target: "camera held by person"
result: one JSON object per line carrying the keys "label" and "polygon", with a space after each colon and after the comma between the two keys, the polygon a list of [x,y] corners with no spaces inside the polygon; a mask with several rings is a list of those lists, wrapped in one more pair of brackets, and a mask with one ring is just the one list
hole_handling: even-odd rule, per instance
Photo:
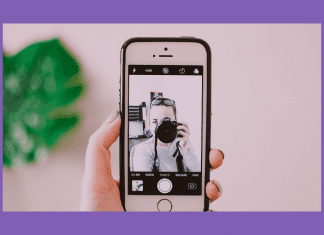
{"label": "camera held by person", "polygon": [[171,121],[170,118],[165,117],[156,125],[155,132],[156,137],[162,142],[165,143],[170,143],[174,141],[178,136],[177,126],[181,126],[182,124],[176,121]]}

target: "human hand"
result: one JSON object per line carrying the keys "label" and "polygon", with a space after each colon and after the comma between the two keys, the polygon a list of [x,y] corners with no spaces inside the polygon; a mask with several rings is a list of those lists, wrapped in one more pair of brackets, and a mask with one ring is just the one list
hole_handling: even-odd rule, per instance
{"label": "human hand", "polygon": [[82,183],[82,189],[80,211],[124,211],[120,199],[120,194],[118,186],[119,182],[113,178],[111,168],[111,154],[109,148],[117,139],[119,135],[121,122],[120,114],[116,111],[111,114],[96,132],[90,137],[86,153],[85,162],[85,171]]}
{"label": "human hand", "polygon": [[182,125],[177,126],[178,135],[177,140],[180,141],[180,146],[183,151],[187,151],[189,148],[190,147],[187,141],[188,141],[190,135],[190,131],[188,123],[184,122],[180,122]]}
{"label": "human hand", "polygon": [[[82,183],[82,189],[80,211],[124,211],[120,200],[119,181],[117,181],[113,178],[111,168],[111,154],[109,150],[110,146],[116,141],[119,135],[121,122],[120,115],[115,110],[107,119],[97,131],[90,137],[85,159],[85,171]],[[207,195],[211,202],[213,202],[221,196],[222,190],[220,185],[217,181],[213,180],[207,184],[206,189]],[[212,170],[216,169],[222,165],[223,161],[223,153],[215,149],[211,149],[209,158],[211,169]]]}

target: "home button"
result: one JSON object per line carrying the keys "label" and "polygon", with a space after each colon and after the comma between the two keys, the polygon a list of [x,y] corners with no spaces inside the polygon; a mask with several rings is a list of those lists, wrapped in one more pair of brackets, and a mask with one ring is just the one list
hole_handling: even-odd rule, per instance
{"label": "home button", "polygon": [[157,187],[160,192],[165,194],[170,192],[171,191],[173,186],[171,181],[169,179],[163,178],[165,179],[162,179],[158,182]]}
{"label": "home button", "polygon": [[165,199],[161,199],[157,204],[157,208],[159,212],[170,212],[172,209],[172,204],[169,200]]}

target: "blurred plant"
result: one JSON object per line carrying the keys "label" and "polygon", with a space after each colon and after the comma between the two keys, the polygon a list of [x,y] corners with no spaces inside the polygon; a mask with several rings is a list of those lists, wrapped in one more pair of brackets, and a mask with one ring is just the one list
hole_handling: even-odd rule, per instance
{"label": "blurred plant", "polygon": [[84,92],[85,85],[82,81],[80,67],[77,61],[58,39],[54,39],[49,41],[39,42],[29,46],[13,56],[8,56],[3,53],[3,142],[4,149],[3,158],[3,166],[9,168],[13,166],[16,162],[31,163],[47,156],[49,152],[55,145],[62,135],[76,127],[80,120],[80,117],[71,104],[74,101]]}

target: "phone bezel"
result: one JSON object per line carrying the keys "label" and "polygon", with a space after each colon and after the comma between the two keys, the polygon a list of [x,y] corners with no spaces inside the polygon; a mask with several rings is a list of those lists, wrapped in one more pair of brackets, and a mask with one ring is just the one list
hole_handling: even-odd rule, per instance
{"label": "phone bezel", "polygon": [[[124,112],[126,105],[124,97],[126,93],[125,88],[126,90],[125,83],[127,78],[128,80],[126,57],[126,53],[127,49],[132,43],[143,42],[163,42],[167,43],[182,42],[189,42],[201,44],[205,48],[206,52],[206,61],[204,62],[204,66],[206,63],[206,68],[204,68],[204,72],[203,76],[206,81],[206,86],[203,90],[203,96],[206,97],[205,109],[205,115],[204,113],[206,127],[204,131],[205,131],[205,165],[205,169],[201,172],[205,174],[204,181],[205,182],[204,187],[209,182],[210,176],[209,154],[210,150],[210,141],[211,119],[211,51],[209,45],[203,40],[197,38],[187,37],[182,37],[178,38],[132,38],[126,41],[123,45],[121,51],[121,67],[120,90],[120,106],[119,104],[122,120],[120,135],[120,187],[121,199],[124,210],[126,210],[126,206],[125,199],[126,195],[125,184],[125,174],[127,170],[125,166],[126,159],[125,154],[125,143],[127,142],[125,138],[125,123]],[[204,188],[202,196],[193,196],[199,198],[204,197],[204,206],[203,210],[206,211],[209,209],[209,200],[206,194],[205,187]],[[162,197],[169,199],[173,197],[185,197],[187,198],[191,196],[158,196],[154,195],[154,196],[158,202]],[[161,45],[162,50],[161,51],[165,53],[164,48],[169,46]],[[134,196],[136,197],[141,197],[143,199],[146,197],[151,197],[153,196]],[[127,197],[135,197],[128,194]],[[128,153],[127,156],[128,159]]]}

